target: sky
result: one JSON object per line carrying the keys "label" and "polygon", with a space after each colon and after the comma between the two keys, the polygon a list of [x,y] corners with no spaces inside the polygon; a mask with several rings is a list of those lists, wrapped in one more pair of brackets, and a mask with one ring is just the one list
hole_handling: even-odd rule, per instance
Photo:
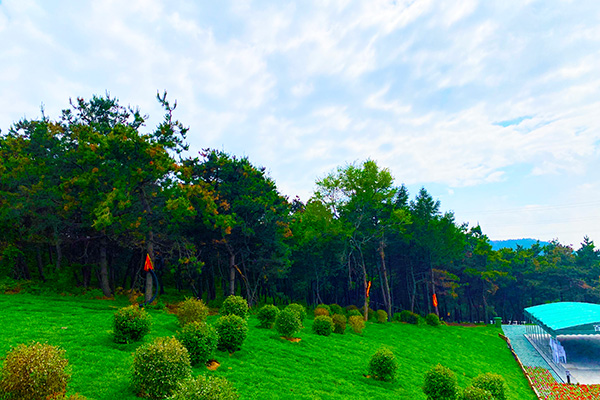
{"label": "sky", "polygon": [[397,185],[405,184],[413,197],[422,186],[441,203],[442,211],[454,211],[457,223],[479,224],[491,240],[526,238],[557,240],[578,249],[585,235],[600,243],[600,6],[596,0],[408,0],[228,1],[130,0],[126,1],[0,0],[0,128],[4,134],[13,123],[23,118],[39,118],[41,106],[49,118],[57,118],[72,98],[109,94],[123,105],[137,106],[150,117],[145,128],[150,132],[164,116],[155,95],[166,90],[169,99],[178,101],[175,116],[189,128],[190,156],[205,148],[215,148],[265,167],[282,194],[308,201],[317,181],[341,166],[371,159],[391,171]]}

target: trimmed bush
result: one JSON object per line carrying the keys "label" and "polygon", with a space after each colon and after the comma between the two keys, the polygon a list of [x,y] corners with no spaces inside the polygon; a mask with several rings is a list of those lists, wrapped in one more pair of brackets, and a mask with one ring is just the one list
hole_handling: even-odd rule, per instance
{"label": "trimmed bush", "polygon": [[425,318],[426,323],[431,326],[437,326],[441,325],[441,323],[438,316],[436,314],[432,313],[429,313]]}
{"label": "trimmed bush", "polygon": [[362,330],[363,330],[365,326],[365,322],[362,316],[358,316],[354,315],[349,317],[349,323],[355,333],[360,334],[362,334]]}
{"label": "trimmed bush", "polygon": [[320,304],[318,305],[317,305],[316,309],[318,308],[322,308],[326,310],[327,310],[328,314],[326,315],[331,315],[331,309],[329,305],[324,304]]}
{"label": "trimmed bush", "polygon": [[324,308],[321,307],[317,307],[314,311],[314,313],[315,317],[320,316],[328,316],[330,315],[328,310]]}
{"label": "trimmed bush", "polygon": [[328,307],[330,307],[330,313],[333,315],[337,314],[344,315],[346,314],[345,309],[340,306],[337,304],[332,304]]}
{"label": "trimmed bush", "polygon": [[386,323],[388,319],[388,315],[386,311],[382,310],[378,310],[377,313],[377,319],[378,323]]}
{"label": "trimmed bush", "polygon": [[239,395],[231,383],[226,379],[222,377],[218,377],[201,375],[194,379],[188,379],[179,383],[172,396],[169,400],[235,400],[239,399]]}
{"label": "trimmed bush", "polygon": [[456,376],[451,370],[439,364],[427,371],[424,378],[423,391],[427,397],[428,400],[440,400],[455,399],[457,394],[458,389]]}
{"label": "trimmed bush", "polygon": [[273,327],[278,316],[280,311],[276,306],[268,304],[262,307],[258,312],[257,317],[260,322],[259,326],[263,328],[269,328],[269,329]]}
{"label": "trimmed bush", "polygon": [[151,317],[145,310],[136,305],[133,305],[119,309],[114,313],[113,328],[113,338],[116,343],[127,343],[139,341],[150,331],[151,323]]}
{"label": "trimmed bush", "polygon": [[248,327],[246,320],[235,314],[220,316],[215,325],[218,333],[218,349],[232,353],[240,349],[247,335]]}
{"label": "trimmed bush", "polygon": [[198,300],[193,298],[188,298],[180,304],[177,310],[177,317],[181,326],[183,327],[188,323],[196,321],[201,322],[205,322],[208,315],[208,308],[202,300]]}
{"label": "trimmed bush", "polygon": [[482,389],[491,393],[491,394],[495,400],[506,400],[506,384],[504,379],[501,375],[493,373],[485,373],[478,376],[474,378],[472,382],[472,386]]}
{"label": "trimmed bush", "polygon": [[469,386],[462,392],[461,400],[494,400],[494,399],[491,393],[483,389],[473,386]]}
{"label": "trimmed bush", "polygon": [[305,307],[299,304],[295,303],[292,303],[285,307],[287,308],[284,309],[290,310],[296,314],[299,320],[302,327],[303,323],[307,316]]}
{"label": "trimmed bush", "polygon": [[248,303],[243,297],[239,296],[229,296],[224,300],[220,310],[220,315],[237,315],[245,319],[248,314]]}
{"label": "trimmed bush", "polygon": [[153,342],[140,346],[136,351],[134,357],[132,383],[138,395],[155,399],[162,399],[169,396],[175,389],[180,381],[191,377],[191,366],[189,354],[186,348],[174,337],[158,337]]}
{"label": "trimmed bush", "polygon": [[217,347],[219,337],[216,328],[201,322],[195,321],[185,325],[181,331],[178,331],[176,337],[188,351],[191,363],[193,366],[206,363],[212,356]]}
{"label": "trimmed bush", "polygon": [[400,314],[400,321],[416,325],[418,325],[421,317],[419,315],[408,310],[403,310]]}
{"label": "trimmed bush", "polygon": [[290,338],[301,329],[301,324],[299,319],[296,313],[291,310],[287,308],[280,312],[275,323],[275,327],[279,334],[284,337]]}
{"label": "trimmed bush", "polygon": [[373,310],[374,309],[368,308],[368,320],[370,321],[377,320],[377,313]]}
{"label": "trimmed bush", "polygon": [[346,306],[347,313],[348,312],[352,310],[358,310],[358,307],[354,305],[350,305]]}
{"label": "trimmed bush", "polygon": [[1,375],[0,386],[0,399],[4,393],[6,399],[29,400],[34,400],[58,397],[66,392],[66,387],[70,377],[68,369],[68,362],[65,356],[65,350],[48,344],[34,343],[28,345],[20,344],[9,351],[0,371]]}
{"label": "trimmed bush", "polygon": [[319,335],[325,336],[329,336],[333,331],[334,325],[333,321],[331,317],[324,315],[319,316],[315,317],[312,328],[313,332]]}
{"label": "trimmed bush", "polygon": [[398,364],[394,355],[390,349],[383,347],[373,354],[370,360],[368,371],[371,376],[379,380],[390,381],[394,379],[398,368]]}
{"label": "trimmed bush", "polygon": [[334,333],[342,334],[344,333],[346,329],[347,319],[345,315],[339,314],[334,314],[332,318],[332,320],[334,324]]}
{"label": "trimmed bush", "polygon": [[362,313],[357,309],[349,309],[347,315],[348,313],[348,317],[356,316],[363,317]]}

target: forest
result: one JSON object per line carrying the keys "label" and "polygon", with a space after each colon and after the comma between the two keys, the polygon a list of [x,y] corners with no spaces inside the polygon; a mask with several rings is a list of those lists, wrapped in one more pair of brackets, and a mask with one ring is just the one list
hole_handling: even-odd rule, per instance
{"label": "forest", "polygon": [[321,303],[384,309],[390,317],[403,309],[422,314],[436,313],[446,321],[488,321],[496,315],[508,320],[521,320],[524,307],[555,301],[600,302],[600,253],[587,236],[576,250],[557,241],[524,248],[494,250],[482,228],[461,223],[423,188],[411,195],[403,184],[397,184],[389,171],[372,160],[343,165],[316,182],[316,189],[307,203],[282,195],[264,167],[253,165],[249,159],[209,148],[191,157],[186,144],[187,127],[174,117],[176,103],[170,103],[165,93],[156,97],[164,109],[164,120],[152,131],[146,133],[146,116],[138,109],[123,106],[108,95],[74,99],[56,120],[43,114],[36,120],[21,120],[0,134],[0,280],[11,286],[33,281],[38,288],[58,293],[78,293],[95,290],[107,298],[123,290],[138,289],[149,300],[157,289],[149,271],[143,270],[147,254],[153,262],[161,289],[216,302],[230,294],[240,294],[252,304],[300,302],[312,306]]}

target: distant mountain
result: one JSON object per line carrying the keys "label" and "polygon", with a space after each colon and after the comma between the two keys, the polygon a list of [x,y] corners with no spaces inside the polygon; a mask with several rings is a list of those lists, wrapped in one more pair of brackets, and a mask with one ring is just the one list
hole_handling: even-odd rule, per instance
{"label": "distant mountain", "polygon": [[[502,248],[510,248],[514,250],[519,245],[524,248],[529,248],[533,245],[539,241],[537,239],[527,238],[520,239],[500,240],[493,241],[495,240],[490,241],[492,246],[493,250],[498,250]],[[540,241],[540,245],[545,245],[549,243],[549,242]]]}

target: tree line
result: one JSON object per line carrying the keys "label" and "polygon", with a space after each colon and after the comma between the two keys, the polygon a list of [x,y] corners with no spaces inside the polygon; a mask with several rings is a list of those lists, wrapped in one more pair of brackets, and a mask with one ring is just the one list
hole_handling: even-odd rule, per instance
{"label": "tree line", "polygon": [[209,148],[192,157],[185,142],[188,129],[173,116],[177,103],[170,104],[165,93],[156,97],[164,109],[164,120],[153,130],[146,132],[146,117],[137,109],[122,106],[108,95],[74,99],[56,120],[46,116],[17,122],[0,135],[0,277],[21,280],[35,280],[52,288],[100,288],[104,296],[112,296],[118,288],[141,290],[149,300],[155,288],[149,272],[143,268],[147,253],[153,261],[161,285],[210,300],[237,293],[243,295],[251,305],[267,302],[333,303],[385,310],[391,316],[402,309],[424,314],[434,312],[447,321],[487,321],[496,314],[508,319],[521,319],[523,307],[554,301],[600,301],[600,254],[587,236],[577,250],[555,241],[526,248],[494,250],[481,228],[457,222],[452,212],[442,212],[440,203],[423,188],[412,198],[404,184],[397,185],[390,172],[372,160],[341,166],[317,182],[314,194],[306,203],[282,195],[264,168],[253,165],[248,159]]}

